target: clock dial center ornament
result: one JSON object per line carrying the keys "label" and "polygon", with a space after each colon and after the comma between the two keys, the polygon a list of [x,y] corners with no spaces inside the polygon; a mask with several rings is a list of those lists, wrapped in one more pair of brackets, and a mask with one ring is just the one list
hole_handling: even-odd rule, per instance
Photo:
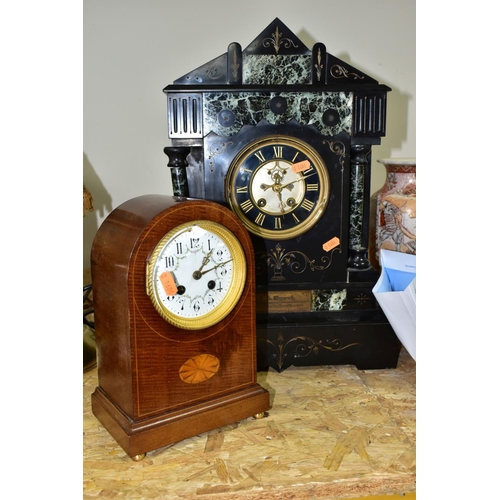
{"label": "clock dial center ornament", "polygon": [[[305,184],[303,176],[297,176],[289,163],[277,161],[262,164],[257,170],[251,182],[253,199],[259,199],[257,205],[265,212],[272,215],[277,214],[284,216],[292,210],[304,198]],[[259,185],[259,181],[268,181],[269,177],[273,184],[267,184],[263,182]],[[264,194],[271,188],[270,195]],[[263,199],[258,197],[263,195]],[[274,197],[272,193],[277,194]]]}

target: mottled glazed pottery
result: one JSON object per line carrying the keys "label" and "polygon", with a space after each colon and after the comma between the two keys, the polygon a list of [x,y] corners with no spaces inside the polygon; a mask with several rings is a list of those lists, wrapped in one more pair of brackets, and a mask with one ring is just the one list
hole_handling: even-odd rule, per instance
{"label": "mottled glazed pottery", "polygon": [[411,254],[416,254],[416,158],[393,158],[377,160],[386,167],[386,181],[383,187],[372,195],[370,205],[371,227],[370,246],[370,261],[374,267],[380,268],[379,257],[380,248]]}

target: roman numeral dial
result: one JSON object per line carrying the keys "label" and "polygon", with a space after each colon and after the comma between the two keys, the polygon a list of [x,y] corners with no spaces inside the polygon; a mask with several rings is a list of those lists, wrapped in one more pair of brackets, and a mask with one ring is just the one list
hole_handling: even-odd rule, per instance
{"label": "roman numeral dial", "polygon": [[251,143],[242,149],[232,162],[228,171],[226,196],[232,209],[241,219],[249,231],[269,239],[277,240],[294,238],[309,230],[318,220],[325,210],[330,191],[330,179],[327,168],[322,158],[313,148],[303,141],[292,137],[275,135],[262,138]]}

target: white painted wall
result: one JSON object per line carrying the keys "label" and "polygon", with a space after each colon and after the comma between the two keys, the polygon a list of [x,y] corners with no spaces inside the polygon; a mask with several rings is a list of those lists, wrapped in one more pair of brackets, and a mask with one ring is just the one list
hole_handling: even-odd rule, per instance
{"label": "white painted wall", "polygon": [[144,194],[160,193],[171,194],[171,180],[163,148],[171,143],[167,138],[166,99],[162,89],[179,77],[225,52],[230,42],[237,41],[245,48],[275,17],[279,17],[310,49],[315,42],[325,43],[327,51],[392,88],[388,96],[387,135],[380,146],[373,146],[373,167],[372,192],[380,188],[385,180],[385,169],[375,160],[388,157],[416,157],[416,25],[414,0],[352,0],[339,2],[334,0],[260,0],[244,1],[212,0],[205,2],[189,0],[84,0],[83,5],[83,181],[92,193],[95,210],[83,219],[83,268],[89,267],[90,248],[97,229],[109,212],[128,199]]}

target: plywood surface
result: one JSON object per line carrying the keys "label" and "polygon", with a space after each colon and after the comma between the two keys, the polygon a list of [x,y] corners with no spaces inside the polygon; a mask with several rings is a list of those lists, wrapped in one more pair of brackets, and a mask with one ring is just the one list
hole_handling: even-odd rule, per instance
{"label": "plywood surface", "polygon": [[410,493],[415,491],[416,405],[416,364],[403,349],[397,369],[361,371],[352,366],[291,367],[283,372],[259,372],[257,381],[271,393],[271,409],[263,420],[251,418],[149,453],[142,462],[132,462],[91,413],[90,396],[97,384],[97,369],[84,373],[84,416],[84,498],[161,499],[176,500],[207,499],[255,500],[280,499],[310,500]]}

